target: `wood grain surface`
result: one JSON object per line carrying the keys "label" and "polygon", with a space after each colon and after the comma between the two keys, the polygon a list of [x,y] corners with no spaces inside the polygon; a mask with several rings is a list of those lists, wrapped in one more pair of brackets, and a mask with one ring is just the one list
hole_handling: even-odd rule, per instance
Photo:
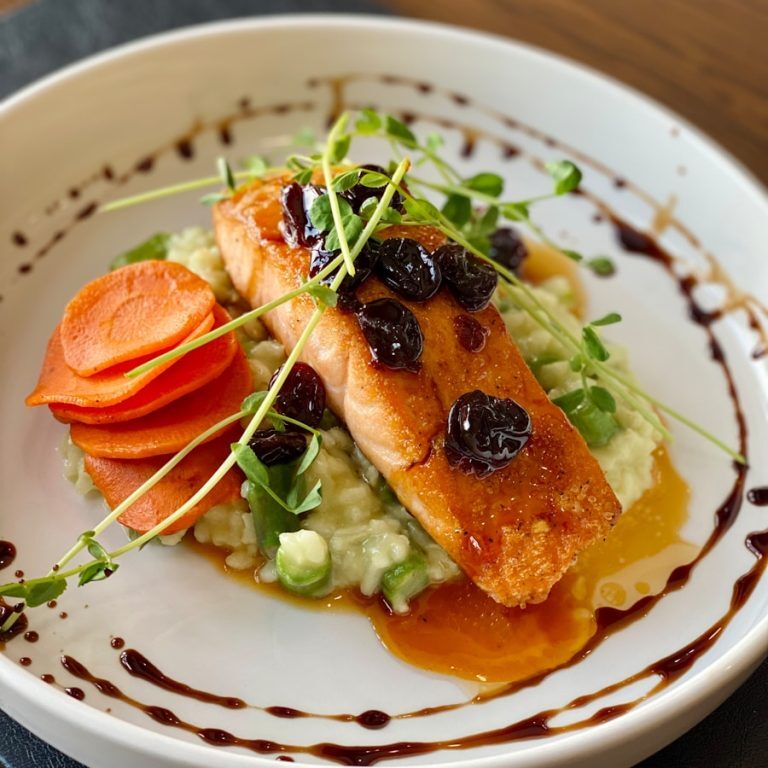
{"label": "wood grain surface", "polygon": [[514,38],[560,53],[608,74],[640,90],[681,114],[723,145],[764,182],[768,184],[768,0],[388,0],[384,3],[398,13],[462,25]]}

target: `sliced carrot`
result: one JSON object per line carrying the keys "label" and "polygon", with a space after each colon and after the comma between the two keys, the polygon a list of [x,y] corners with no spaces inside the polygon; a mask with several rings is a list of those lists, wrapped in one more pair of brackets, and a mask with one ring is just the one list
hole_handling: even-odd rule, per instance
{"label": "sliced carrot", "polygon": [[[73,423],[70,429],[71,440],[89,455],[105,458],[126,459],[140,459],[178,452],[192,440],[222,420],[238,411],[243,400],[251,391],[251,373],[243,353],[239,351],[230,365],[221,375],[203,387],[161,409],[139,419],[115,424],[97,425]],[[216,432],[209,440],[221,434]]]}
{"label": "sliced carrot", "polygon": [[[178,358],[158,365],[149,371],[132,378],[125,377],[125,373],[149,357],[122,364],[90,377],[82,377],[71,370],[65,362],[60,335],[60,327],[57,327],[49,341],[41,373],[36,387],[26,400],[26,404],[30,406],[54,403],[62,403],[92,408],[107,407],[123,401],[135,394],[182,358]],[[214,310],[182,343],[192,340],[208,332],[213,327],[214,319],[227,315],[223,309]]]}
{"label": "sliced carrot", "polygon": [[149,260],[125,266],[96,279],[84,286],[66,307],[60,327],[60,336],[64,360],[75,373],[88,377],[122,363],[170,349],[197,328],[211,311],[215,303],[213,292],[207,283],[182,265],[172,262]]}
{"label": "sliced carrot", "polygon": [[114,405],[101,408],[91,408],[53,403],[49,406],[55,418],[65,423],[76,422],[87,424],[113,424],[140,418],[159,409],[204,386],[219,376],[230,364],[239,348],[235,334],[231,332],[183,356],[179,362],[134,395]]}
{"label": "sliced carrot", "polygon": [[[118,518],[121,523],[141,533],[148,531],[168,517],[202,487],[229,454],[231,442],[226,437],[197,448]],[[162,467],[170,457],[166,456],[134,461],[85,456],[85,468],[112,510]],[[163,534],[172,534],[190,527],[206,512],[215,505],[239,498],[242,478],[238,470],[232,469],[222,479],[203,499],[181,518],[169,526]]]}

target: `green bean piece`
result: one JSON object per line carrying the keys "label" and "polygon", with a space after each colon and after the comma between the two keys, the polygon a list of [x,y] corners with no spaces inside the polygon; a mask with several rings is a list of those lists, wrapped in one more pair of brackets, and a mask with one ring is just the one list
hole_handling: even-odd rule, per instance
{"label": "green bean piece", "polygon": [[[297,531],[301,525],[299,517],[286,510],[269,495],[264,488],[249,480],[247,486],[246,497],[251,511],[260,551],[268,558],[273,558],[280,544],[279,537],[281,533]],[[269,468],[270,486],[282,499],[291,487],[295,467],[291,464],[273,466]]]}
{"label": "green bean piece", "polygon": [[382,579],[382,591],[388,603],[394,612],[401,614],[407,612],[409,601],[425,589],[430,584],[425,559],[418,555],[412,555],[405,560],[386,571]]}
{"label": "green bean piece", "polygon": [[328,545],[324,538],[314,531],[303,529],[292,532],[281,533],[279,537],[280,545],[277,552],[276,565],[279,582],[286,589],[297,594],[316,597],[327,593],[331,581],[332,563]]}

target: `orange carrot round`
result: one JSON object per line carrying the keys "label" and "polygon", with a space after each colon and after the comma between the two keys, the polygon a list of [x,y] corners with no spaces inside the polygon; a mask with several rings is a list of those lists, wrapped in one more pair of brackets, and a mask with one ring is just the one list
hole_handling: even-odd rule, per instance
{"label": "orange carrot round", "polygon": [[127,361],[160,353],[176,345],[202,323],[214,306],[215,298],[209,285],[185,267],[173,262],[150,260],[123,267],[96,279],[84,286],[66,307],[60,327],[61,344],[65,363],[78,375],[88,377]]}
{"label": "orange carrot round", "polygon": [[[140,533],[144,533],[163,521],[199,490],[226,458],[230,450],[230,440],[223,437],[195,449],[149,491],[138,500],[117,519],[124,525]],[[85,468],[112,510],[162,467],[170,457],[165,456],[133,461],[85,456]],[[229,471],[204,499],[177,521],[170,525],[163,534],[172,534],[190,527],[214,505],[239,498],[242,477],[237,469]]]}
{"label": "orange carrot round", "polygon": [[235,334],[231,332],[207,344],[184,355],[179,362],[130,397],[114,405],[99,408],[53,403],[49,406],[55,418],[65,423],[76,422],[87,424],[112,424],[140,418],[159,409],[204,386],[219,376],[230,364],[239,348]]}
{"label": "orange carrot round", "polygon": [[[65,361],[60,335],[60,327],[57,327],[49,341],[43,365],[37,385],[25,401],[27,405],[32,406],[55,403],[62,403],[91,408],[99,408],[114,405],[132,396],[184,357],[167,361],[144,373],[132,378],[125,377],[125,373],[148,358],[122,364],[90,377],[82,377],[70,369]],[[214,318],[223,315],[228,320],[225,310],[221,309],[208,315],[198,327],[181,342],[190,341],[207,333],[213,326]]]}
{"label": "orange carrot round", "polygon": [[238,411],[243,400],[251,391],[251,376],[249,367],[242,352],[238,352],[230,365],[221,375],[205,386],[165,407],[139,419],[114,424],[96,425],[72,423],[70,431],[72,441],[91,456],[120,459],[140,459],[178,452],[193,439],[222,420]]}

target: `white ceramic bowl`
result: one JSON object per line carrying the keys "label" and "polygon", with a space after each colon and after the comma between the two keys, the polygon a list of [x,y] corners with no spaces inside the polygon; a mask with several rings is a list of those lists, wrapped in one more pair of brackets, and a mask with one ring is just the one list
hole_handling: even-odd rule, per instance
{"label": "white ceramic bowl", "polygon": [[[585,171],[584,187],[642,229],[675,197],[674,216],[719,260],[736,284],[768,299],[768,264],[764,257],[768,201],[760,186],[726,154],[676,116],[601,76],[547,54],[496,38],[428,24],[352,17],[288,17],[210,25],[148,39],[87,60],[18,94],[0,108],[3,151],[0,286],[0,425],[0,536],[19,545],[17,566],[29,574],[43,571],[76,535],[99,517],[99,503],[82,501],[63,478],[55,448],[63,431],[45,412],[21,406],[35,380],[44,344],[65,303],[83,282],[104,271],[110,257],[156,231],[207,221],[194,193],[111,215],[85,216],[90,203],[209,173],[215,156],[224,151],[236,159],[268,148],[307,124],[321,129],[337,95],[325,78],[353,74],[342,90],[345,101],[448,119],[503,138],[521,153],[502,162],[499,147],[480,137],[471,158],[457,161],[468,170],[493,167],[506,176],[512,196],[543,188],[547,183],[531,159],[575,153]],[[765,527],[765,511],[745,502],[733,525],[695,571],[686,587],[665,597],[640,621],[605,642],[585,660],[518,695],[428,718],[395,722],[382,731],[364,731],[354,724],[319,720],[281,720],[253,710],[228,711],[152,689],[122,672],[109,638],[117,634],[145,652],[166,672],[198,686],[255,701],[317,711],[406,710],[468,698],[468,684],[413,669],[385,652],[362,616],[315,613],[273,600],[226,577],[187,551],[152,548],[130,556],[114,580],[64,594],[57,611],[39,609],[30,620],[42,639],[34,646],[15,639],[0,657],[0,706],[37,734],[89,766],[270,766],[275,760],[232,748],[215,751],[192,734],[158,725],[147,716],[88,687],[82,704],[37,678],[50,672],[65,686],[76,682],[59,666],[59,654],[72,655],[141,700],[171,707],[186,719],[252,736],[303,745],[324,741],[370,744],[451,739],[502,726],[616,682],[693,640],[727,610],[734,582],[755,560],[743,545],[747,533]],[[590,200],[568,198],[541,210],[541,221],[567,243],[588,253],[611,253],[619,265],[619,276],[607,282],[585,276],[593,314],[620,307],[626,319],[615,335],[630,347],[637,374],[647,388],[735,443],[737,433],[721,371],[708,359],[705,333],[688,323],[676,285],[657,264],[620,252],[608,222],[595,224]],[[628,766],[664,745],[708,713],[743,680],[768,650],[768,581],[763,578],[719,638],[676,682],[627,713],[604,724],[547,738],[404,758],[403,764],[469,766]],[[737,312],[712,326],[732,367],[749,424],[750,486],[768,485],[768,381],[765,362],[749,357],[756,340]],[[701,545],[712,529],[712,511],[734,480],[724,455],[683,429],[676,428],[673,458],[694,491],[686,537]],[[673,220],[660,239],[686,265],[699,269],[706,260]],[[252,106],[307,105],[225,124],[235,143],[222,149],[222,122],[246,96]],[[634,699],[655,682],[649,679],[592,705],[591,709]],[[194,159],[183,159],[172,145],[197,124]],[[458,156],[466,134],[447,129],[447,151]],[[114,181],[154,155],[153,173],[133,172],[123,186]],[[493,111],[520,120],[518,127],[503,123]],[[703,293],[716,302],[720,288],[711,284]],[[33,658],[30,668],[18,666],[22,655]],[[560,722],[578,719],[585,713],[569,713]],[[617,187],[614,175],[632,183]]]}

